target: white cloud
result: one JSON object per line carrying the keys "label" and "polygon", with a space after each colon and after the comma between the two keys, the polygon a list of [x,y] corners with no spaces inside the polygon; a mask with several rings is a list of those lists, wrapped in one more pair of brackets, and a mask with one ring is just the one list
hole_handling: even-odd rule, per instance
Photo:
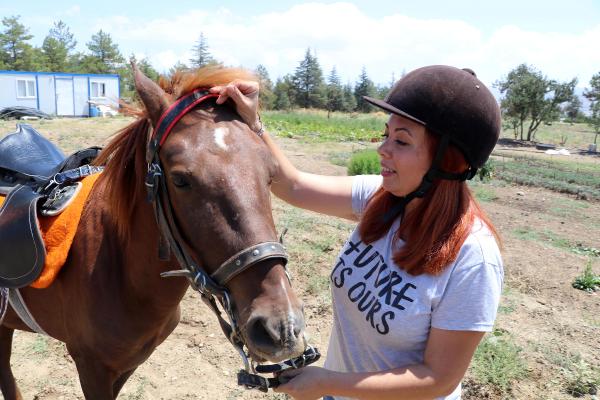
{"label": "white cloud", "polygon": [[175,17],[144,20],[134,17],[115,16],[97,21],[95,27],[109,32],[125,54],[144,52],[158,70],[165,71],[177,61],[188,62],[193,44],[203,31],[213,56],[227,64],[252,68],[260,63],[266,66],[273,79],[294,71],[309,46],[316,53],[326,76],[334,65],[344,81],[355,81],[364,65],[372,79],[379,83],[387,83],[394,73],[397,79],[402,73],[423,65],[443,63],[474,69],[482,80],[489,84],[506,75],[513,68],[523,62],[533,65],[550,77],[564,81],[578,75],[580,86],[586,86],[592,74],[599,71],[600,57],[596,44],[600,42],[600,26],[580,34],[529,32],[509,24],[486,36],[479,28],[460,20],[418,19],[397,14],[379,18],[369,16],[354,5],[347,3],[324,4],[315,2],[294,6],[283,12],[272,12],[252,17],[245,17],[225,8],[211,13],[201,10],[191,10]]}
{"label": "white cloud", "polygon": [[70,17],[74,17],[79,15],[81,11],[81,9],[79,5],[73,5],[73,6],[66,10],[64,12],[65,15]]}

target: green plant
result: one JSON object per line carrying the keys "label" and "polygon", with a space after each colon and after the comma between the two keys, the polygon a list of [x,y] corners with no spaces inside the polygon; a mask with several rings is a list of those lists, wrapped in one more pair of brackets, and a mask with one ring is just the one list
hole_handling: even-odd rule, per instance
{"label": "green plant", "polygon": [[31,346],[32,352],[35,354],[44,354],[47,352],[48,348],[48,338],[45,336],[37,335],[39,336],[36,336],[35,340]]}
{"label": "green plant", "polygon": [[486,182],[492,179],[494,174],[495,166],[495,165],[492,159],[488,159],[484,165],[478,170],[477,174],[478,176],[480,181],[484,181]]}
{"label": "green plant", "polygon": [[527,368],[521,356],[522,349],[514,343],[505,331],[498,330],[494,330],[491,335],[486,336],[476,350],[471,366],[471,370],[475,378],[479,383],[492,386],[494,389],[502,394],[506,394],[510,392],[512,382],[523,379],[527,374]]}
{"label": "green plant", "polygon": [[353,154],[348,164],[348,175],[375,174],[380,174],[381,168],[379,157],[375,150],[363,150]]}
{"label": "green plant", "polygon": [[586,291],[586,292],[591,293],[597,290],[600,290],[600,276],[593,273],[592,268],[592,263],[590,258],[587,263],[583,274],[577,277],[572,284],[574,288]]}
{"label": "green plant", "polygon": [[[495,160],[494,166],[494,177],[509,182],[530,186],[543,187],[554,191],[576,195],[581,199],[600,199],[600,166],[596,163],[575,162],[575,161],[523,156],[508,155],[507,157],[503,157],[502,161]],[[495,155],[505,155],[505,153],[499,152]]]}
{"label": "green plant", "polygon": [[484,202],[490,202],[495,200],[499,198],[498,197],[495,191],[491,188],[481,185],[482,186],[477,185],[479,186],[472,186],[473,192],[477,200]]}
{"label": "green plant", "polygon": [[325,111],[313,110],[296,110],[292,112],[276,111],[266,111],[261,114],[263,121],[270,132],[279,136],[296,138],[305,142],[354,142],[359,141],[370,142],[382,134],[387,117],[384,113],[353,114],[334,112],[329,114]]}
{"label": "green plant", "polygon": [[587,255],[591,257],[600,257],[600,249],[599,249],[592,247],[587,247],[580,243],[577,243],[575,247],[573,247],[573,251],[578,254]]}
{"label": "green plant", "polygon": [[581,397],[588,394],[595,395],[600,387],[600,373],[582,359],[580,359],[571,365],[569,369],[564,369],[564,374],[567,380],[565,385],[565,389],[567,393],[575,397]]}

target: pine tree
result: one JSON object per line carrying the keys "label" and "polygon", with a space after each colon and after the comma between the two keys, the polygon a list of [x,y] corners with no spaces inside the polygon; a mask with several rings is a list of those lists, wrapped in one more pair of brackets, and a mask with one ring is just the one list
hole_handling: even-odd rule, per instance
{"label": "pine tree", "polygon": [[343,111],[348,112],[352,112],[356,111],[357,104],[353,88],[349,81],[343,88]]}
{"label": "pine tree", "polygon": [[340,79],[337,73],[336,67],[334,66],[331,71],[328,77],[328,83],[326,87],[327,92],[327,102],[326,107],[329,112],[336,111],[344,111],[344,105],[343,90]]}
{"label": "pine tree", "polygon": [[69,29],[64,22],[59,20],[58,22],[55,22],[53,28],[51,28],[42,45],[42,51],[45,57],[47,71],[64,72],[70,69],[69,60],[68,61],[69,54],[75,47],[77,43]]}
{"label": "pine tree", "polygon": [[357,105],[357,111],[364,112],[368,112],[372,111],[372,107],[369,103],[364,100],[363,96],[375,97],[376,91],[375,87],[373,83],[369,78],[366,71],[364,66],[355,87],[354,93]]}
{"label": "pine tree", "polygon": [[101,30],[93,35],[90,42],[86,44],[91,53],[88,57],[84,57],[84,67],[91,69],[85,72],[96,73],[115,73],[122,65],[125,61],[119,50],[118,45],[112,41],[110,34],[104,32]]}
{"label": "pine tree", "polygon": [[275,96],[273,92],[273,84],[270,78],[267,70],[264,66],[259,64],[256,69],[256,73],[259,79],[260,91],[260,98],[259,98],[262,108],[269,110],[274,108],[275,100]]}
{"label": "pine tree", "polygon": [[26,42],[34,37],[28,33],[28,29],[22,24],[19,21],[20,16],[15,16],[2,18],[2,25],[6,28],[0,34],[0,62],[7,68],[13,70],[27,70],[32,68],[32,46]]}
{"label": "pine tree", "polygon": [[594,144],[597,144],[597,139],[600,134],[600,72],[593,75],[589,83],[591,88],[586,88],[584,95],[590,102],[590,106],[591,114],[588,119],[588,123],[593,129],[595,134],[594,139]]}
{"label": "pine tree", "polygon": [[296,69],[293,79],[293,83],[296,94],[296,102],[300,107],[309,108],[323,108],[326,102],[325,86],[323,80],[323,74],[318,62],[317,58],[310,53],[310,49],[307,49],[304,58]]}
{"label": "pine tree", "polygon": [[202,31],[198,40],[192,49],[192,58],[189,60],[192,67],[195,68],[200,68],[204,66],[218,64],[218,63],[211,55],[209,51],[209,47],[206,39]]}
{"label": "pine tree", "polygon": [[289,110],[292,108],[293,102],[290,98],[291,84],[291,80],[288,75],[288,78],[278,79],[275,84],[273,92],[275,97],[274,105],[274,109],[279,110]]}
{"label": "pine tree", "polygon": [[186,71],[190,69],[187,65],[180,61],[177,61],[169,70],[169,74],[168,72],[169,77],[172,77],[175,73],[183,71]]}

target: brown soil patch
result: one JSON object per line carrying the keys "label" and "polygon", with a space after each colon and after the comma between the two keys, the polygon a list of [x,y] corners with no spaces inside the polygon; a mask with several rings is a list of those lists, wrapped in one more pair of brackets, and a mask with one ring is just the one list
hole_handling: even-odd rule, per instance
{"label": "brown soil patch", "polygon": [[[529,372],[527,376],[515,383],[509,399],[572,399],[564,390],[564,374],[561,369],[578,355],[593,367],[600,367],[600,295],[582,292],[571,287],[574,278],[582,272],[588,258],[572,251],[565,243],[600,248],[600,208],[598,204],[542,189],[498,184],[490,187],[498,198],[482,204],[499,230],[504,242],[505,290],[496,328],[507,331],[522,348]],[[239,357],[222,335],[215,319],[196,294],[189,291],[182,304],[182,321],[174,332],[136,372],[128,382],[119,398],[126,399],[284,399],[281,395],[246,391],[236,385],[235,374],[241,365]],[[314,214],[299,212],[275,200],[274,211],[278,224],[290,218],[289,214],[297,212],[307,228],[317,230],[322,250],[310,253],[301,249],[314,247],[315,239],[311,231],[296,229],[287,236],[288,243],[293,244],[290,268],[296,280],[295,286],[304,299],[311,342],[322,350],[326,350],[331,318],[325,284],[331,264],[351,225],[344,222],[319,217]],[[75,368],[62,343],[32,334],[16,333],[12,359],[13,371],[26,399],[83,399]],[[302,144],[295,140],[278,139],[284,150],[298,167],[315,173],[344,174],[346,169],[330,163],[331,154],[359,149],[357,144]],[[88,145],[102,143],[107,135],[130,120],[117,118],[105,123],[111,127],[98,133],[90,131],[89,122],[79,133],[79,122],[48,122],[38,127],[43,132],[50,130],[66,152]],[[469,372],[465,382],[465,399],[497,399],[502,398],[488,387],[476,384]],[[592,260],[594,271],[600,275],[600,258]],[[12,129],[11,123],[0,123],[1,133]]]}

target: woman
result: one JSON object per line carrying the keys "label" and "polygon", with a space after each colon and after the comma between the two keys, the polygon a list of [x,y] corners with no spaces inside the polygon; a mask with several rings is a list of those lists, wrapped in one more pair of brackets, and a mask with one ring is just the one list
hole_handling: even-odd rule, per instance
{"label": "woman", "polygon": [[460,382],[484,333],[492,330],[502,286],[503,268],[495,230],[474,199],[466,183],[487,160],[499,136],[500,116],[497,101],[471,70],[442,66],[428,66],[411,72],[398,81],[384,101],[365,97],[372,104],[390,113],[382,143],[378,149],[382,169],[381,176],[340,177],[316,175],[298,171],[283,154],[266,132],[257,113],[258,85],[252,82],[237,82],[212,89],[219,94],[218,104],[232,98],[242,117],[270,148],[280,167],[272,185],[272,192],[292,205],[330,215],[358,220],[359,224],[342,249],[331,273],[333,325],[324,368],[312,366],[284,373],[279,391],[303,400],[320,398],[401,399],[459,399],[461,390]]}

